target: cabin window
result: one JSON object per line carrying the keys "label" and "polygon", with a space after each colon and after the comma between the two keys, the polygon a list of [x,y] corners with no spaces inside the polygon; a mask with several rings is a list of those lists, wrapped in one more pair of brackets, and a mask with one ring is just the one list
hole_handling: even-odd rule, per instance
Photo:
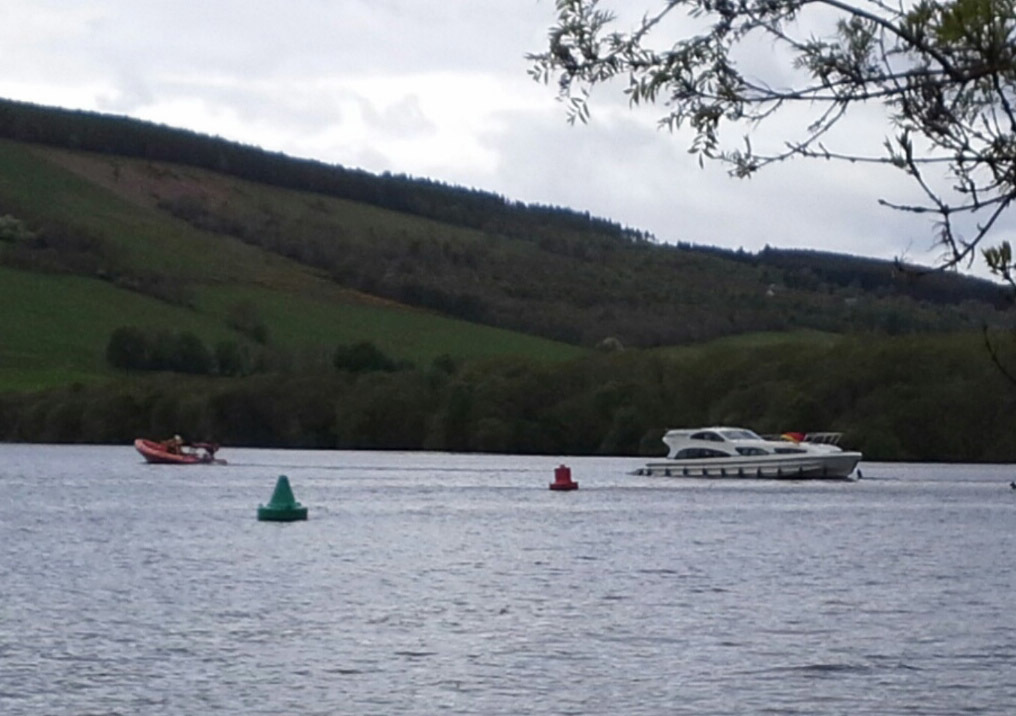
{"label": "cabin window", "polygon": [[708,448],[684,448],[675,455],[675,459],[693,459],[730,457],[731,456],[721,451]]}
{"label": "cabin window", "polygon": [[758,447],[737,447],[736,449],[739,454],[744,456],[763,455],[769,454],[766,450]]}
{"label": "cabin window", "polygon": [[797,448],[788,448],[778,447],[774,449],[774,453],[779,454],[795,454],[806,453],[807,451],[803,449]]}
{"label": "cabin window", "polygon": [[723,437],[729,440],[761,440],[762,438],[753,431],[745,429],[730,429],[722,432]]}
{"label": "cabin window", "polygon": [[691,435],[691,439],[702,440],[706,440],[716,442],[722,442],[724,441],[723,437],[716,433],[711,431],[703,431]]}

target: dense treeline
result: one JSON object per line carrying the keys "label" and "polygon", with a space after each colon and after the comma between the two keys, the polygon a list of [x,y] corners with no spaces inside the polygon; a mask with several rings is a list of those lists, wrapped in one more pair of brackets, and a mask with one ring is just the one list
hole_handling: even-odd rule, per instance
{"label": "dense treeline", "polygon": [[965,301],[979,301],[1001,308],[1012,306],[1012,294],[1001,289],[998,284],[949,271],[932,271],[926,268],[900,262],[886,262],[860,257],[806,249],[779,249],[767,247],[754,256],[754,265],[782,270],[785,284],[806,287],[827,286],[852,287],[864,293],[899,293],[915,299],[940,304],[949,304]]}
{"label": "dense treeline", "polygon": [[[106,361],[113,368],[126,372],[168,372],[200,376],[214,375],[232,377],[277,371],[279,366],[295,366],[295,358],[282,348],[251,350],[248,344],[234,340],[219,341],[211,348],[192,332],[184,331],[142,329],[136,326],[120,326],[111,333],[106,350]],[[332,364],[336,369],[353,374],[378,371],[391,372],[413,368],[411,362],[394,360],[369,341],[362,341],[349,345],[340,345],[333,353]],[[303,369],[320,370],[321,365],[319,360],[317,365],[303,365]]]}
{"label": "dense treeline", "polygon": [[420,368],[387,364],[372,352],[338,351],[333,369],[315,374],[273,373],[228,380],[165,375],[110,384],[0,397],[0,439],[15,441],[125,443],[138,436],[163,437],[177,432],[192,440],[212,440],[230,446],[448,450],[551,454],[659,455],[663,430],[680,425],[743,424],[765,433],[789,430],[843,430],[845,443],[874,460],[1016,461],[1016,392],[1000,373],[987,366],[979,336],[946,338],[910,337],[877,340],[853,338],[827,342],[786,343],[756,348],[716,346],[676,353],[626,350],[553,365],[510,359],[461,364],[446,358]]}
{"label": "dense treeline", "polygon": [[698,246],[680,242],[676,245],[682,249],[720,257],[763,269],[763,279],[788,287],[816,291],[851,289],[855,294],[900,295],[937,304],[954,304],[962,302],[982,303],[1002,309],[1012,306],[1014,295],[996,283],[951,271],[942,271],[907,263],[901,260],[890,261],[810,249],[784,249],[767,246],[757,253],[714,247]]}

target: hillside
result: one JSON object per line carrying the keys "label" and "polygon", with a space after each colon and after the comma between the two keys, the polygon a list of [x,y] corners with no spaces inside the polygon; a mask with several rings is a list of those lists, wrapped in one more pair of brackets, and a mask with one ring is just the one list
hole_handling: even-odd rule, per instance
{"label": "hillside", "polygon": [[842,333],[862,332],[892,334],[970,330],[999,321],[1002,290],[990,283],[953,274],[934,274],[917,279],[888,262],[822,253],[771,249],[755,254],[688,245],[660,245],[642,232],[563,208],[523,205],[489,193],[400,176],[379,175],[266,152],[253,147],[129,119],[8,102],[0,102],[0,137],[6,137],[0,164],[0,214],[16,218],[30,231],[85,235],[70,240],[76,259],[56,267],[37,251],[4,249],[4,263],[14,268],[56,270],[109,280],[114,265],[114,281],[183,304],[208,288],[242,280],[285,290],[308,283],[316,294],[337,292],[351,300],[383,302],[588,348],[610,337],[633,347],[676,345],[747,332],[811,329]]}
{"label": "hillside", "polygon": [[[111,332],[122,326],[140,326],[150,331],[191,332],[209,345],[234,340],[271,367],[329,365],[335,347],[369,341],[396,359],[424,365],[444,354],[464,359],[506,354],[558,361],[582,353],[579,348],[533,336],[465,322],[342,287],[319,270],[230,237],[197,229],[157,209],[144,181],[124,182],[119,193],[86,176],[99,157],[71,154],[0,140],[0,216],[8,219],[0,225],[0,297],[6,309],[0,313],[0,388],[29,389],[114,376],[104,357]],[[267,341],[253,340],[235,318],[245,310],[253,322],[264,327]],[[209,176],[202,191],[213,191],[215,182]]]}

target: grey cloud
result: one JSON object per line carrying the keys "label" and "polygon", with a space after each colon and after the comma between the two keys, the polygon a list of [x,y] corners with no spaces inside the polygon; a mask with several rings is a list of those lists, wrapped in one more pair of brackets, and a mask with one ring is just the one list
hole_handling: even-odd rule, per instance
{"label": "grey cloud", "polygon": [[500,192],[531,201],[568,206],[613,219],[631,227],[649,230],[660,240],[758,250],[765,246],[812,248],[890,258],[905,254],[924,263],[932,263],[935,255],[928,252],[933,232],[925,219],[889,210],[877,204],[878,191],[894,187],[895,175],[859,172],[849,183],[825,162],[795,161],[765,170],[749,181],[732,178],[717,164],[700,169],[694,156],[687,153],[687,138],[656,130],[626,118],[570,128],[560,117],[506,119],[498,124],[506,130],[486,133],[484,143],[503,158],[497,174],[485,179]]}
{"label": "grey cloud", "polygon": [[[766,245],[816,248],[890,258],[903,252],[922,262],[933,262],[932,228],[926,219],[880,208],[876,199],[911,197],[905,176],[828,163],[798,161],[766,170],[752,180],[733,180],[718,165],[701,169],[687,150],[689,138],[653,128],[664,107],[629,109],[619,86],[595,90],[591,124],[569,128],[551,85],[544,88],[526,79],[525,53],[541,49],[555,10],[550,0],[442,2],[419,0],[301,0],[253,4],[236,0],[160,3],[131,0],[94,0],[86,5],[74,0],[7,0],[5,14],[33,32],[0,31],[0,86],[18,87],[19,99],[92,96],[89,104],[76,107],[140,116],[301,156],[377,171],[394,171],[492,191],[522,201],[571,207],[654,233],[660,239],[756,250]],[[851,127],[877,148],[888,129],[883,118],[862,112]],[[784,70],[778,58],[763,51],[748,56],[761,74]],[[769,138],[774,142],[800,118],[789,117]],[[998,236],[1013,236],[1014,221],[1007,219]]]}
{"label": "grey cloud", "polygon": [[361,97],[360,102],[367,120],[371,122],[376,130],[388,135],[406,138],[418,137],[434,133],[435,124],[425,116],[418,96],[410,94],[389,105],[379,108],[365,98]]}

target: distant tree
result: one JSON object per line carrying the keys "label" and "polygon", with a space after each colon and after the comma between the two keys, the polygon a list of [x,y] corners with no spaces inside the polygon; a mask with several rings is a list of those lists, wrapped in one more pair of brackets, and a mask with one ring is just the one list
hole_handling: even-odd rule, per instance
{"label": "distant tree", "polygon": [[362,376],[336,406],[335,427],[338,445],[344,447],[367,449],[417,449],[422,446],[427,429],[428,417],[436,402],[436,396],[421,373],[414,371],[374,372]]}
{"label": "distant tree", "polygon": [[17,243],[34,239],[36,234],[28,229],[22,221],[8,214],[0,216],[0,241]]}
{"label": "distant tree", "polygon": [[176,372],[202,375],[211,373],[213,364],[212,355],[202,341],[195,334],[188,332],[182,332],[175,337],[175,349],[172,356],[169,367]]}
{"label": "distant tree", "polygon": [[434,358],[431,363],[431,372],[437,374],[443,374],[449,376],[454,375],[458,367],[456,362],[449,354],[445,353]]}
{"label": "distant tree", "polygon": [[271,445],[274,435],[279,433],[276,422],[288,419],[287,415],[280,415],[278,408],[278,398],[269,390],[261,389],[242,382],[238,382],[228,389],[212,396],[209,401],[209,412],[216,429],[216,434],[220,436],[222,441],[240,445]]}
{"label": "distant tree", "polygon": [[250,358],[236,341],[223,341],[216,344],[214,351],[215,364],[218,374],[226,376],[234,376],[243,375],[249,372]]}
{"label": "distant tree", "polygon": [[[1016,0],[921,0],[896,4],[870,0],[659,0],[629,32],[616,27],[618,17],[598,0],[556,0],[557,16],[545,51],[529,55],[532,76],[542,81],[555,80],[571,121],[589,119],[587,100],[592,87],[623,77],[631,105],[660,102],[668,109],[659,124],[672,130],[687,125],[695,133],[691,149],[700,158],[727,162],[733,175],[747,178],[768,165],[799,157],[886,164],[899,168],[914,181],[924,199],[916,203],[880,202],[898,210],[937,217],[937,238],[944,250],[942,266],[970,265],[980,247],[988,267],[1016,287],[1016,264],[1008,241],[986,249],[981,243],[1016,198]],[[827,146],[831,131],[854,109],[879,102],[887,111],[887,134],[881,153],[849,146],[844,149]],[[748,136],[737,149],[720,141],[723,124],[744,124],[756,132],[766,125],[781,134],[775,150],[757,150]],[[795,136],[779,118],[797,110],[812,113],[804,131]],[[777,62],[752,62],[760,51],[777,54]],[[691,17],[686,23],[675,17],[681,11]]]}
{"label": "distant tree", "polygon": [[122,326],[113,331],[107,344],[106,355],[107,362],[115,368],[123,370],[143,370],[149,368],[151,347],[148,338],[141,329],[131,326]]}
{"label": "distant tree", "polygon": [[96,391],[87,396],[81,420],[81,434],[74,436],[75,441],[87,440],[109,444],[125,442],[130,442],[134,437],[147,431],[147,425],[141,422],[141,407],[129,394],[116,390],[110,390],[110,386],[106,386],[105,390]]}
{"label": "distant tree", "polygon": [[162,331],[152,336],[137,327],[127,326],[114,329],[107,344],[106,355],[107,362],[113,367],[125,370],[140,370],[169,371],[194,374],[210,374],[215,363],[212,354],[198,337],[188,332],[177,333]]}
{"label": "distant tree", "polygon": [[608,336],[602,340],[596,345],[596,349],[602,352],[607,353],[619,352],[624,350],[624,347],[620,340],[612,336]]}
{"label": "distant tree", "polygon": [[423,449],[434,450],[465,451],[470,450],[469,439],[475,402],[473,387],[465,382],[456,382],[449,385],[444,393],[441,403],[436,409],[430,422],[429,431],[424,441]]}
{"label": "distant tree", "polygon": [[634,406],[626,406],[618,410],[614,416],[609,429],[605,435],[598,449],[599,453],[608,455],[627,454],[638,454],[641,440],[648,427],[645,423],[645,419]]}
{"label": "distant tree", "polygon": [[261,344],[267,344],[269,337],[269,332],[260,311],[252,301],[242,301],[231,306],[227,314],[226,321],[227,325]]}
{"label": "distant tree", "polygon": [[177,342],[175,334],[167,330],[160,330],[150,337],[150,358],[148,364],[149,370],[162,371],[172,371],[177,363]]}
{"label": "distant tree", "polygon": [[401,365],[389,357],[368,340],[351,345],[338,348],[334,354],[333,363],[336,369],[356,373],[361,373],[379,371],[393,372],[399,369]]}

